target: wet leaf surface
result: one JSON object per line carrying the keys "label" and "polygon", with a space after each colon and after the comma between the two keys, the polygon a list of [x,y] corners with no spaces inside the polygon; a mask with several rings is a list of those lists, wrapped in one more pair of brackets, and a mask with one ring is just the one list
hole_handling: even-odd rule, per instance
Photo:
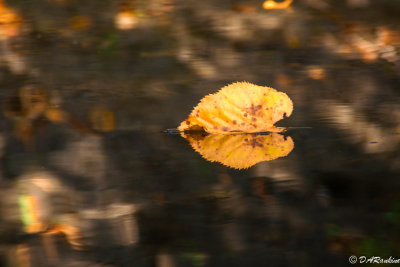
{"label": "wet leaf surface", "polygon": [[194,109],[186,120],[181,123],[177,130],[184,131],[197,130],[202,129],[209,133],[229,133],[242,132],[246,133],[269,132],[281,132],[282,130],[274,126],[276,122],[291,115],[293,108],[293,104],[290,98],[284,93],[276,90],[270,87],[260,86],[245,82],[236,82],[224,87],[217,93],[205,96],[201,101]]}

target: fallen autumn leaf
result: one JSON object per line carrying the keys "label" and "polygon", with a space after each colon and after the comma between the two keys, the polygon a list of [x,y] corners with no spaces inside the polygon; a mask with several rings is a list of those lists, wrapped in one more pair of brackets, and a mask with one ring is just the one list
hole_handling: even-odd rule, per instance
{"label": "fallen autumn leaf", "polygon": [[205,96],[197,106],[193,110],[186,120],[183,121],[178,128],[179,131],[203,130],[209,133],[234,133],[241,132],[246,133],[269,132],[280,132],[283,130],[273,125],[280,120],[291,115],[293,108],[293,104],[290,98],[284,93],[269,87],[255,85],[247,82],[237,82],[226,86],[216,93]]}

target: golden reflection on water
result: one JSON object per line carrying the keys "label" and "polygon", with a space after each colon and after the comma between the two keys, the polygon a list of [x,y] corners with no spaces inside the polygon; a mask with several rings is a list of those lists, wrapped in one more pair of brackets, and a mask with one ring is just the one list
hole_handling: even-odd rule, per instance
{"label": "golden reflection on water", "polygon": [[263,3],[262,7],[267,10],[274,10],[285,9],[289,8],[293,1],[294,0],[286,0],[281,2],[277,2],[273,0],[267,0]]}
{"label": "golden reflection on water", "polygon": [[22,18],[20,16],[17,12],[10,8],[2,1],[0,1],[0,39],[4,40],[16,36],[20,33],[20,27],[22,22]]}
{"label": "golden reflection on water", "polygon": [[132,29],[137,25],[139,21],[131,3],[127,2],[121,2],[120,5],[119,10],[116,15],[115,13],[114,21],[116,28],[120,30],[130,30]]}
{"label": "golden reflection on water", "polygon": [[282,135],[277,133],[271,133],[267,135],[259,134],[234,134],[230,135],[218,134],[213,134],[205,136],[200,133],[192,134],[182,133],[182,136],[189,141],[190,145],[204,158],[212,162],[218,162],[226,166],[237,169],[246,169],[260,162],[274,160],[278,158],[287,156],[294,149],[294,143],[291,137]]}

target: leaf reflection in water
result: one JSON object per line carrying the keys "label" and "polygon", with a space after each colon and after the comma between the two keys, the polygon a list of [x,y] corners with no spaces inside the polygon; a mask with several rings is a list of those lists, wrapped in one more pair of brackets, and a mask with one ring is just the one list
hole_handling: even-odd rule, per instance
{"label": "leaf reflection in water", "polygon": [[277,133],[261,134],[229,134],[231,135],[217,134],[206,135],[203,133],[181,133],[182,137],[188,140],[192,147],[206,159],[212,162],[219,162],[226,166],[237,169],[246,169],[260,162],[274,160],[278,158],[287,156],[294,149],[294,143],[291,137],[282,135]]}

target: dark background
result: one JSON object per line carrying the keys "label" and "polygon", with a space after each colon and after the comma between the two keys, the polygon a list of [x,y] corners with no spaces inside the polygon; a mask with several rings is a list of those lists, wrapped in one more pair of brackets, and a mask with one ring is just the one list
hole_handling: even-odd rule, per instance
{"label": "dark background", "polygon": [[[391,0],[295,0],[288,10],[263,10],[261,1],[172,0],[122,1],[96,0],[10,0],[0,4],[0,96],[2,108],[0,135],[1,179],[0,258],[2,266],[53,266],[337,266],[348,265],[349,255],[400,258],[400,149],[400,75],[400,2]],[[287,157],[258,164],[246,170],[236,170],[206,161],[181,136],[163,133],[167,128],[176,128],[203,96],[235,81],[245,81],[275,88],[288,94],[294,102],[294,114],[277,125],[296,127],[285,133],[294,140],[295,148]],[[42,116],[36,120],[29,135],[29,146],[21,140],[18,121],[27,115],[7,115],[12,102],[17,114],[21,87],[39,87],[46,92],[49,106],[55,104],[74,120],[59,123]],[[25,234],[19,213],[18,198],[22,195],[34,195],[40,199],[39,209],[50,226],[66,221],[80,229],[83,249],[79,250],[69,244],[64,235],[52,235],[48,243],[43,233]],[[49,181],[53,189],[47,191],[33,182],[35,177]],[[118,25],[118,15],[127,13],[128,23]]]}

